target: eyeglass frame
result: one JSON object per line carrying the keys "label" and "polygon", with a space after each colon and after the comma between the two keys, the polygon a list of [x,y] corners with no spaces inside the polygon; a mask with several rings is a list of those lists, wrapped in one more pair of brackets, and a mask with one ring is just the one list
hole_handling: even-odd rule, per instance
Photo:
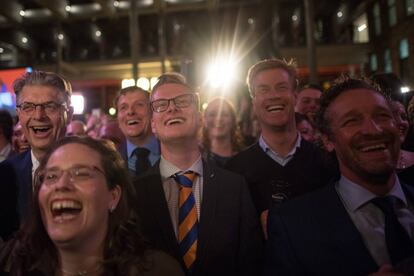
{"label": "eyeglass frame", "polygon": [[[83,176],[86,179],[76,179],[76,177],[81,177],[82,178],[82,176],[77,175],[76,174],[76,170],[85,169],[85,168],[91,171],[101,173],[106,179],[106,175],[104,171],[104,170],[96,166],[82,165],[76,165],[66,169],[62,169],[55,167],[50,168],[48,169],[46,168],[40,171],[36,174],[37,176],[36,180],[37,185],[42,185],[44,184],[49,187],[54,185],[59,181],[61,180],[65,172],[69,175],[69,180],[73,183],[75,183],[85,181],[94,178],[94,176]],[[51,172],[56,172],[57,174],[57,178],[51,182],[49,183],[45,183],[45,178],[41,178],[44,177],[48,171]]]}
{"label": "eyeglass frame", "polygon": [[[38,104],[37,104],[30,102],[24,102],[16,106],[19,110],[29,116],[33,115],[36,111],[37,107],[39,107],[47,113],[45,114],[51,115],[56,113],[59,109],[63,107],[66,109],[67,109],[67,103],[59,103],[52,101],[47,102]],[[34,109],[30,111],[27,111],[23,109],[23,105],[25,105],[28,104]],[[56,109],[56,110],[51,111],[46,109],[49,104],[49,108],[52,103]]]}
{"label": "eyeglass frame", "polygon": [[[184,93],[186,94],[179,95],[173,98],[169,99],[165,99],[163,98],[155,100],[150,102],[151,109],[153,112],[160,113],[167,111],[170,105],[170,102],[174,102],[174,105],[179,108],[184,108],[188,107],[193,103],[197,103],[198,101],[198,94],[196,93]],[[176,100],[181,97],[185,97],[183,96],[191,96],[191,101],[188,105],[184,105],[184,106],[177,105]],[[161,102],[162,101],[166,101],[167,103],[165,109],[160,111],[155,108],[153,104],[157,102]]]}

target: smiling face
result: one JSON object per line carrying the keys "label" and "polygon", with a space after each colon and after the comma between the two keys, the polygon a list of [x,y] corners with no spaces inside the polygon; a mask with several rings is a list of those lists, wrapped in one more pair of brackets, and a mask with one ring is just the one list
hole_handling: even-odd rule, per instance
{"label": "smiling face", "polygon": [[143,93],[147,93],[142,91],[136,90],[137,91],[132,91],[120,96],[117,105],[118,113],[117,117],[119,126],[123,134],[132,142],[139,140],[145,140],[151,133],[150,124],[150,120],[151,116],[148,97]]}
{"label": "smiling face", "polygon": [[204,113],[204,119],[205,127],[207,128],[210,139],[213,138],[217,138],[230,137],[232,129],[235,127],[235,119],[231,108],[228,103],[223,100],[217,99],[209,103]]}
{"label": "smiling face", "polygon": [[316,139],[314,129],[312,125],[306,120],[302,120],[301,122],[297,124],[297,128],[302,138],[310,142],[315,142]]}
{"label": "smiling face", "polygon": [[263,130],[266,128],[275,129],[283,129],[289,126],[295,126],[294,109],[296,99],[295,97],[292,80],[290,78],[288,72],[282,69],[270,69],[259,72],[255,77],[253,81],[253,90],[254,92],[252,102],[254,111]]}
{"label": "smiling face", "polygon": [[392,111],[396,122],[396,125],[399,131],[400,139],[401,143],[403,143],[404,142],[409,130],[409,125],[408,116],[404,106],[399,102],[398,101],[394,101],[391,106],[392,107]]}
{"label": "smiling face", "polygon": [[[172,100],[170,101],[167,110],[160,112],[154,112],[152,118],[151,124],[153,133],[157,136],[161,143],[167,143],[188,140],[194,142],[198,137],[198,132],[201,126],[201,115],[197,107],[196,94],[192,94],[194,97],[190,104],[185,107],[177,107]],[[172,99],[182,95],[192,93],[186,86],[180,84],[168,83],[158,87],[152,96],[152,102],[162,99]]]}
{"label": "smiling face", "polygon": [[375,177],[387,179],[395,169],[399,153],[400,142],[399,141],[398,131],[395,126],[392,113],[388,104],[382,95],[373,91],[365,89],[353,89],[345,92],[338,96],[329,106],[325,115],[329,123],[331,133],[328,138],[328,144],[334,147],[339,161],[341,173],[353,181],[357,183],[361,180],[368,182],[374,182]]}
{"label": "smiling face", "polygon": [[320,106],[320,98],[322,93],[319,90],[311,88],[308,88],[304,89],[298,93],[297,98],[296,111],[307,116],[309,117],[307,118],[313,119]]}
{"label": "smiling face", "polygon": [[[113,190],[109,190],[102,166],[101,161],[101,157],[98,153],[87,146],[81,144],[71,143],[59,147],[50,157],[46,165],[46,169],[53,172],[46,175],[59,175],[54,171],[64,170],[62,176],[58,178],[57,182],[52,184],[44,182],[40,188],[38,198],[43,223],[48,234],[55,245],[59,248],[85,248],[92,247],[97,248],[102,245],[107,231],[109,209],[116,206],[120,198],[121,191],[118,185]],[[80,177],[76,180],[72,180],[68,174],[67,169],[84,167],[95,168],[92,172],[89,177]]]}
{"label": "smiling face", "polygon": [[[31,114],[28,114],[22,110],[18,109],[17,112],[24,135],[28,141],[36,156],[37,155],[41,155],[56,141],[65,135],[66,126],[72,115],[71,109],[61,106],[54,112],[47,112],[43,107],[36,107],[35,111]],[[64,103],[64,96],[51,86],[37,85],[25,85],[19,95],[18,100],[19,104],[26,103],[42,104],[50,102],[60,104]]]}

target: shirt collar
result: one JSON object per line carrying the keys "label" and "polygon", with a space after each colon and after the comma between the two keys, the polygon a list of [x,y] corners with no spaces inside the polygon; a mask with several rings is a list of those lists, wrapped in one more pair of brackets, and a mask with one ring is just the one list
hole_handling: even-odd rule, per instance
{"label": "shirt collar", "polygon": [[[300,134],[298,132],[297,135],[296,141],[294,145],[291,150],[284,158],[287,158],[294,155],[296,152],[297,148],[299,148],[301,144],[302,139]],[[263,135],[260,135],[259,140],[259,145],[265,152],[270,151],[271,151],[277,156],[281,157],[278,153],[274,151],[268,146],[263,137]]]}
{"label": "shirt collar", "polygon": [[[181,170],[173,164],[161,156],[160,163],[160,172],[162,179],[166,179],[177,173],[184,172]],[[203,171],[203,167],[201,155],[199,157],[188,169],[184,170],[185,171],[190,171],[188,170],[195,172],[200,176],[202,176]]]}
{"label": "shirt collar", "polygon": [[[158,139],[153,135],[152,134],[148,142],[144,145],[142,147],[147,149],[152,153],[158,155],[160,155],[160,149]],[[127,139],[126,142],[127,149],[127,153],[128,157],[131,157],[134,151],[138,146],[137,146],[131,142]]]}
{"label": "shirt collar", "polygon": [[35,156],[33,152],[33,150],[31,150],[31,154],[32,166],[32,172],[34,175],[35,170],[39,167],[40,163],[38,159]]}
{"label": "shirt collar", "polygon": [[[344,176],[342,175],[336,187],[343,201],[346,206],[350,211],[354,212],[369,201],[376,197],[376,195],[363,187],[353,182]],[[395,183],[391,190],[387,195],[391,195],[399,199],[407,206],[407,200],[403,191],[400,183],[398,177],[395,176]]]}
{"label": "shirt collar", "polygon": [[10,153],[12,148],[11,149],[11,144],[9,143],[7,143],[6,146],[3,147],[0,151],[0,156],[6,158],[8,157],[9,153]]}

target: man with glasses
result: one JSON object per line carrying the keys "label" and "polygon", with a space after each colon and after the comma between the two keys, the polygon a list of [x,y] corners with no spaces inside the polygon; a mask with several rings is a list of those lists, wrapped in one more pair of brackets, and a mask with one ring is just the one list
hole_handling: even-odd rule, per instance
{"label": "man with glasses", "polygon": [[197,93],[177,75],[168,74],[160,77],[151,94],[151,106],[153,113],[151,122],[152,130],[159,140],[161,148],[161,159],[145,174],[136,179],[134,185],[138,194],[134,206],[140,220],[144,234],[156,247],[167,252],[178,260],[188,275],[259,275],[262,252],[262,243],[259,224],[245,181],[241,176],[219,168],[202,158],[199,148],[198,136],[202,120]]}
{"label": "man with glasses", "polygon": [[14,89],[17,99],[17,114],[24,134],[30,145],[31,149],[17,155],[5,161],[0,164],[0,178],[2,182],[13,183],[17,186],[18,193],[17,206],[19,216],[22,221],[28,214],[28,208],[32,193],[32,182],[35,171],[46,152],[57,140],[65,135],[67,124],[71,121],[73,110],[70,104],[70,99],[72,91],[70,83],[57,74],[49,72],[38,71],[34,71],[24,75],[15,81],[14,85]]}
{"label": "man with glasses", "polygon": [[150,125],[151,115],[151,110],[149,104],[149,92],[136,86],[132,86],[121,89],[115,99],[115,105],[117,109],[117,119],[119,127],[127,141],[120,143],[119,150],[123,158],[127,164],[131,175],[139,175],[146,171],[159,159],[160,155],[159,143],[155,136],[152,133]]}

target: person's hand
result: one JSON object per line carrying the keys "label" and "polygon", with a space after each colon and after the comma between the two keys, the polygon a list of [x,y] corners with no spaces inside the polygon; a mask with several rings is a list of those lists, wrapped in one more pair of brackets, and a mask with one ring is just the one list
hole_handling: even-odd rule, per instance
{"label": "person's hand", "polygon": [[391,265],[387,264],[385,264],[380,267],[378,271],[368,275],[369,276],[403,276],[405,275],[394,271],[393,267]]}
{"label": "person's hand", "polygon": [[264,236],[266,240],[268,239],[267,226],[267,222],[268,214],[269,210],[268,209],[264,211],[263,211],[260,216],[260,221],[262,226],[262,230],[264,234]]}

